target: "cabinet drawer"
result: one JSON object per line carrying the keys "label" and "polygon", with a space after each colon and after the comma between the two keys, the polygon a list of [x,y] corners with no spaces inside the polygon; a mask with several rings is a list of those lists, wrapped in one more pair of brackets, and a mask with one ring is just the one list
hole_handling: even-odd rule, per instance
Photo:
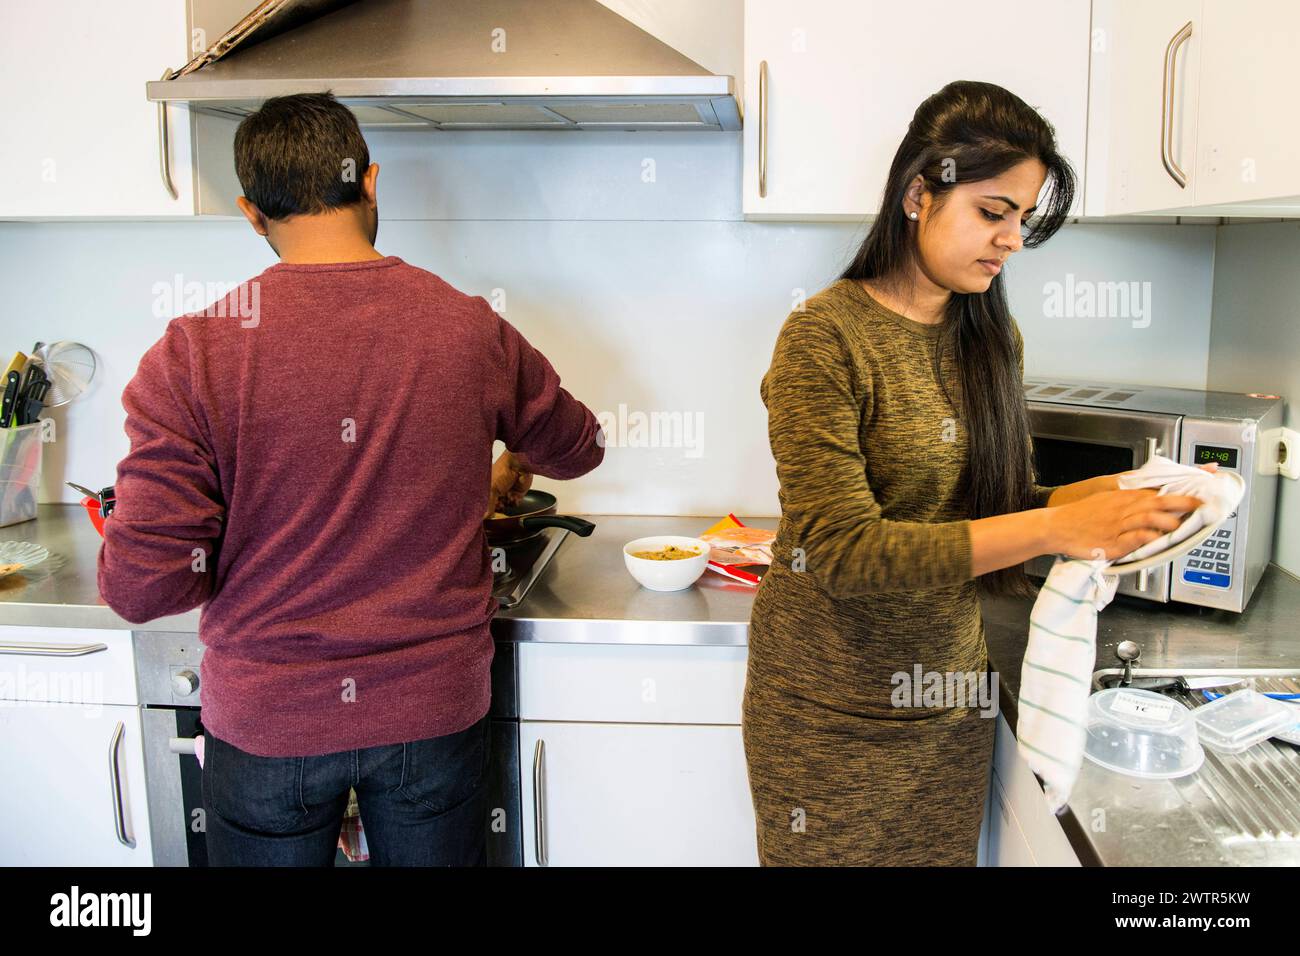
{"label": "cabinet drawer", "polygon": [[126,630],[9,626],[0,628],[0,699],[70,703],[136,705],[138,700],[133,661],[132,633]]}
{"label": "cabinet drawer", "polygon": [[747,647],[549,644],[520,644],[519,649],[519,699],[521,720],[726,724],[739,726],[747,656]]}

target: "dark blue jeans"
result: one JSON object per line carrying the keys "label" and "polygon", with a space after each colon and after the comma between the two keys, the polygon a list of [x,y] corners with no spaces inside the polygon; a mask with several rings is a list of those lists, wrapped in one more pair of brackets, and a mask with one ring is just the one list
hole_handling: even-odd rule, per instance
{"label": "dark blue jeans", "polygon": [[307,757],[268,757],[253,755],[206,732],[202,787],[209,865],[262,866],[333,866],[350,788],[355,789],[372,866],[476,866],[485,864],[490,720],[487,715],[464,731],[433,738]]}

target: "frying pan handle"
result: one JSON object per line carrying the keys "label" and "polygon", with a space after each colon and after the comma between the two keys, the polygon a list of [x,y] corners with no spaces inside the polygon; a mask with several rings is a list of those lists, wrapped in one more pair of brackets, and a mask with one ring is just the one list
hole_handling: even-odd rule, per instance
{"label": "frying pan handle", "polygon": [[579,536],[585,537],[590,536],[595,527],[593,523],[577,517],[560,515],[539,515],[520,518],[520,527],[525,530],[534,530],[545,527],[557,527],[566,529]]}

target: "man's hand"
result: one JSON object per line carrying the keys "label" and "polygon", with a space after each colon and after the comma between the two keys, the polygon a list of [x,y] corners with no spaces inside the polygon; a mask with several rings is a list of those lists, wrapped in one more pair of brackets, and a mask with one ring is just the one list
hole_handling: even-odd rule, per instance
{"label": "man's hand", "polygon": [[527,470],[524,460],[506,450],[493,464],[487,518],[506,507],[517,505],[531,486],[533,474]]}

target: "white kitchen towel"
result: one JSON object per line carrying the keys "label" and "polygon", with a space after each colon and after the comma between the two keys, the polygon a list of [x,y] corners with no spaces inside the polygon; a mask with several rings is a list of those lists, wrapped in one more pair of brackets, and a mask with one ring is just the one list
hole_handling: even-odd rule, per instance
{"label": "white kitchen towel", "polygon": [[1097,614],[1114,598],[1120,575],[1106,572],[1110,565],[1136,561],[1161,552],[1205,531],[1235,509],[1242,495],[1242,484],[1227,475],[1177,463],[1157,454],[1139,469],[1125,473],[1117,480],[1121,489],[1159,487],[1158,495],[1185,494],[1199,498],[1204,503],[1184,519],[1178,528],[1116,560],[1068,558],[1058,554],[1031,612],[1028,646],[1022,666],[1017,725],[1018,751],[1042,781],[1049,807],[1054,814],[1063,811],[1083,760],[1087,708],[1096,656]]}

